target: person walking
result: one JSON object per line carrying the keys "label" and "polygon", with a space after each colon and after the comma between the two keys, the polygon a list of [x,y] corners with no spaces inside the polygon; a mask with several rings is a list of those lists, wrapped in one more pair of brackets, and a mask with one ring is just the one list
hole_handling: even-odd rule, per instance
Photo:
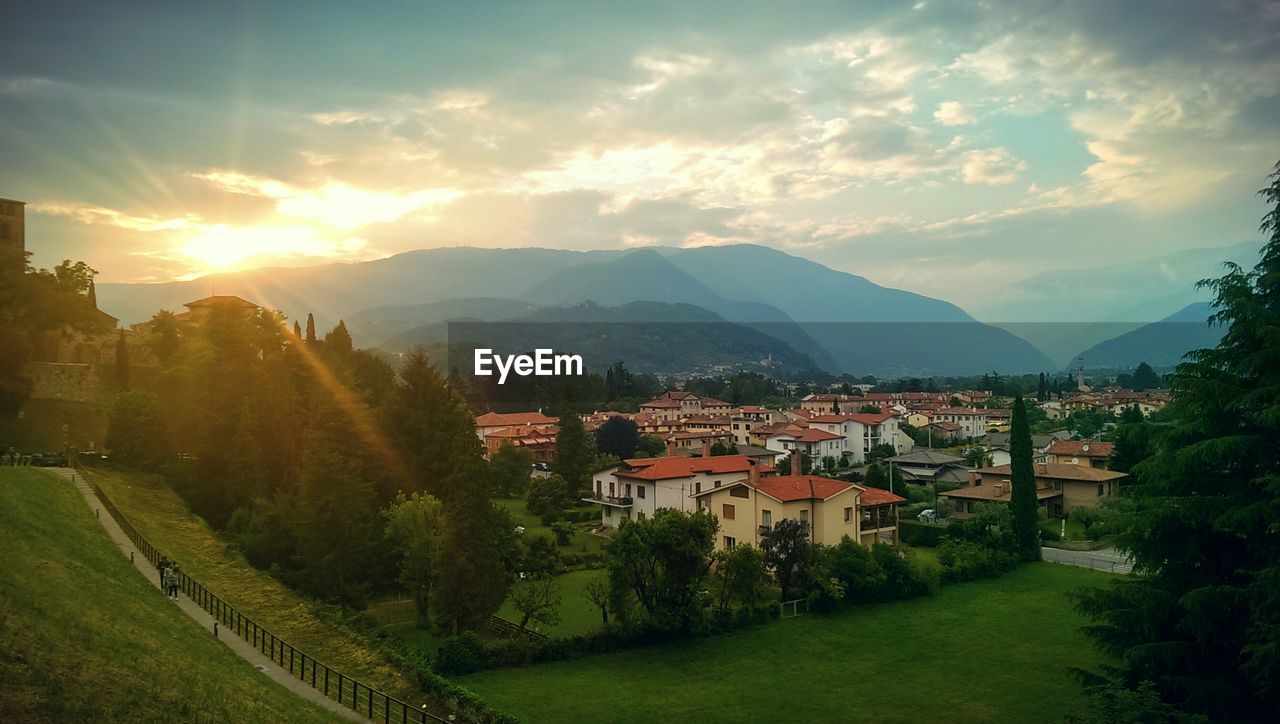
{"label": "person walking", "polygon": [[157,566],[161,588],[167,592],[167,588],[166,575],[170,565],[167,557],[161,556],[157,564]]}
{"label": "person walking", "polygon": [[166,592],[168,596],[174,600],[178,600],[179,580],[179,566],[175,563],[166,571]]}

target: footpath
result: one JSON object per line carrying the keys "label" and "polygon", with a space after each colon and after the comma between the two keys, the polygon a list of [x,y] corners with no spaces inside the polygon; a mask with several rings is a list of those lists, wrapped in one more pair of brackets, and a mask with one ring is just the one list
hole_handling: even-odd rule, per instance
{"label": "footpath", "polygon": [[[350,721],[364,722],[368,720],[311,687],[273,662],[250,643],[230,632],[224,631],[218,636],[219,641],[270,679],[298,696]],[[73,483],[110,537],[148,582],[160,592],[159,574],[119,527],[111,515],[107,514],[96,495],[82,477],[70,468],[55,468],[52,470]],[[179,593],[179,598],[174,604],[214,636],[214,618],[188,598]]]}

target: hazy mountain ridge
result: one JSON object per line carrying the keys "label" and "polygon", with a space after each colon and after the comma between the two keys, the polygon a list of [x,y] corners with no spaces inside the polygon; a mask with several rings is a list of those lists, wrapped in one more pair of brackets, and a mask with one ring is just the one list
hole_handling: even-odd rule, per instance
{"label": "hazy mountain ridge", "polygon": [[1207,320],[1213,312],[1212,304],[1205,302],[1199,302],[1187,306],[1162,320],[1104,341],[1080,353],[1088,367],[1129,368],[1143,362],[1159,367],[1171,366],[1180,362],[1186,353],[1197,349],[1217,346],[1225,331],[1223,328],[1209,325]]}

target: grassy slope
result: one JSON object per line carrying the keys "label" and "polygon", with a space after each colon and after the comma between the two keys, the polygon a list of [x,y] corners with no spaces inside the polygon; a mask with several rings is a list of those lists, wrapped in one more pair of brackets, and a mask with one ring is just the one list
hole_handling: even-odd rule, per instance
{"label": "grassy slope", "polygon": [[[585,591],[587,583],[596,578],[603,578],[607,574],[601,570],[583,570],[570,572],[557,576],[561,598],[561,604],[559,610],[561,620],[558,625],[551,627],[543,627],[533,622],[529,623],[531,627],[548,636],[571,636],[584,633],[594,628],[599,628],[602,623],[599,609],[585,598]],[[499,611],[498,615],[517,624],[523,615],[516,610],[509,598]]]}
{"label": "grassy slope", "polygon": [[329,721],[337,719],[265,678],[163,598],[120,554],[70,483],[38,469],[0,468],[0,547],[5,557],[0,579],[0,721]]}
{"label": "grassy slope", "polygon": [[1082,621],[1063,594],[1083,586],[1103,584],[1112,577],[1085,569],[1033,563],[996,580],[947,587],[934,597],[852,610],[835,616],[804,616],[721,637],[526,668],[481,672],[460,681],[495,706],[531,722],[609,719],[615,721],[912,721],[938,717],[950,721],[1055,721],[1083,707],[1083,691],[1067,671],[1069,666],[1095,667],[1102,660],[1079,630]]}
{"label": "grassy slope", "polygon": [[349,676],[413,703],[423,702],[424,696],[409,678],[351,632],[321,619],[314,614],[308,600],[268,575],[250,566],[239,553],[222,542],[200,518],[190,513],[181,499],[156,476],[95,470],[90,473],[127,518],[158,548],[213,591],[299,649]]}

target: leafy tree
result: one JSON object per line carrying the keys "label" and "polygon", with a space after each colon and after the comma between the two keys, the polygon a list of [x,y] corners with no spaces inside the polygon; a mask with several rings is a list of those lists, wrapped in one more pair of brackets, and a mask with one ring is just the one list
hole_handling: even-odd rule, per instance
{"label": "leafy tree", "polygon": [[884,573],[872,557],[871,552],[845,535],[838,544],[825,551],[825,567],[827,574],[839,580],[843,585],[845,601],[849,603],[869,603],[880,599],[880,591],[886,578]]}
{"label": "leafy tree", "polygon": [[543,535],[535,535],[524,538],[525,543],[520,571],[528,575],[543,576],[549,576],[559,572],[561,564],[560,556],[555,544],[549,536]]}
{"label": "leafy tree", "polygon": [[642,435],[639,440],[636,457],[655,457],[660,456],[665,452],[666,445],[662,438],[654,435]]}
{"label": "leafy tree", "polygon": [[1210,321],[1227,329],[1217,347],[1192,352],[1170,378],[1174,401],[1168,408],[1170,423],[1157,440],[1155,455],[1132,469],[1136,484],[1128,487],[1136,509],[1115,539],[1118,548],[1131,556],[1140,577],[1083,595],[1079,605],[1096,623],[1088,630],[1102,649],[1120,660],[1115,683],[1139,693],[1141,681],[1149,681],[1161,700],[1179,710],[1229,721],[1274,721],[1280,704],[1280,550],[1275,537],[1280,510],[1280,383],[1280,188],[1280,163],[1261,194],[1270,206],[1261,228],[1271,236],[1252,272],[1228,263],[1226,275],[1204,284],[1213,290],[1216,312]]}
{"label": "leafy tree", "polygon": [[784,518],[773,525],[761,542],[761,546],[765,564],[773,573],[781,588],[783,601],[800,597],[801,592],[796,584],[804,579],[813,562],[812,553],[809,542],[809,528],[808,523],[788,518]]}
{"label": "leafy tree", "polygon": [[168,455],[167,431],[161,417],[158,403],[153,395],[138,391],[128,391],[116,396],[109,415],[106,445],[112,459],[124,465],[151,471],[158,468]]}
{"label": "leafy tree", "polygon": [[561,596],[558,583],[553,576],[534,576],[518,582],[511,591],[512,604],[521,615],[519,628],[522,632],[532,620],[547,626],[556,626],[561,620],[559,611]]}
{"label": "leafy tree", "polygon": [[532,472],[533,454],[528,448],[516,447],[508,443],[502,446],[490,456],[489,465],[492,477],[494,492],[498,497],[515,497],[523,495],[528,488]]}
{"label": "leafy tree", "polygon": [[428,628],[430,624],[430,608],[432,585],[435,578],[445,518],[443,504],[437,499],[427,494],[415,492],[406,497],[402,492],[385,512],[387,522],[385,532],[399,558],[397,580],[409,591],[415,606],[416,623],[419,628]]}
{"label": "leafy tree", "polygon": [[619,416],[613,416],[600,425],[595,432],[596,447],[601,453],[613,455],[622,460],[633,458],[640,443],[638,428],[635,422]]}
{"label": "leafy tree", "polygon": [[748,544],[742,544],[717,552],[713,557],[712,593],[720,616],[728,615],[734,606],[750,609],[758,605],[763,599],[768,586],[768,575],[762,551]]}
{"label": "leafy tree", "polygon": [[559,429],[556,441],[556,453],[551,466],[553,472],[561,476],[567,484],[569,492],[574,495],[588,494],[590,490],[591,476],[596,458],[596,451],[594,441],[585,431],[581,419],[571,406],[566,405],[559,418]]}
{"label": "leafy tree", "polygon": [[880,407],[870,404],[864,404],[859,407],[858,412],[866,414],[879,414],[881,411]]}
{"label": "leafy tree", "polygon": [[730,442],[728,445],[721,442],[717,442],[712,444],[710,451],[711,456],[735,455],[739,453],[736,443]]}
{"label": "leafy tree", "polygon": [[526,508],[529,512],[542,516],[554,515],[566,509],[573,499],[567,483],[564,478],[556,474],[531,478],[528,487],[528,492],[526,500]]}
{"label": "leafy tree", "polygon": [[1150,365],[1145,362],[1141,362],[1137,367],[1133,374],[1132,389],[1136,391],[1141,391],[1161,387],[1161,380]]}
{"label": "leafy tree", "polygon": [[664,628],[674,629],[688,626],[700,612],[695,600],[703,587],[709,567],[718,521],[706,511],[687,513],[678,509],[660,508],[647,520],[623,520],[614,535],[604,546],[614,610],[618,608],[618,601],[629,592],[633,595],[653,623]]}
{"label": "leafy tree", "polygon": [[611,596],[608,578],[602,576],[591,579],[585,587],[584,596],[588,601],[599,609],[602,619],[602,626],[608,626]]}
{"label": "leafy tree", "polygon": [[1013,532],[1020,557],[1025,561],[1040,560],[1040,549],[1037,488],[1033,458],[1034,454],[1024,399],[1018,395],[1013,404],[1010,439],[1011,480],[1010,505]]}
{"label": "leafy tree", "polygon": [[174,357],[179,350],[180,340],[178,323],[174,314],[167,310],[160,310],[150,320],[151,335],[149,341],[150,347],[158,362],[163,366],[168,364]]}
{"label": "leafy tree", "polygon": [[962,455],[965,465],[972,468],[979,468],[989,466],[991,459],[985,448],[976,444],[965,449]]}

